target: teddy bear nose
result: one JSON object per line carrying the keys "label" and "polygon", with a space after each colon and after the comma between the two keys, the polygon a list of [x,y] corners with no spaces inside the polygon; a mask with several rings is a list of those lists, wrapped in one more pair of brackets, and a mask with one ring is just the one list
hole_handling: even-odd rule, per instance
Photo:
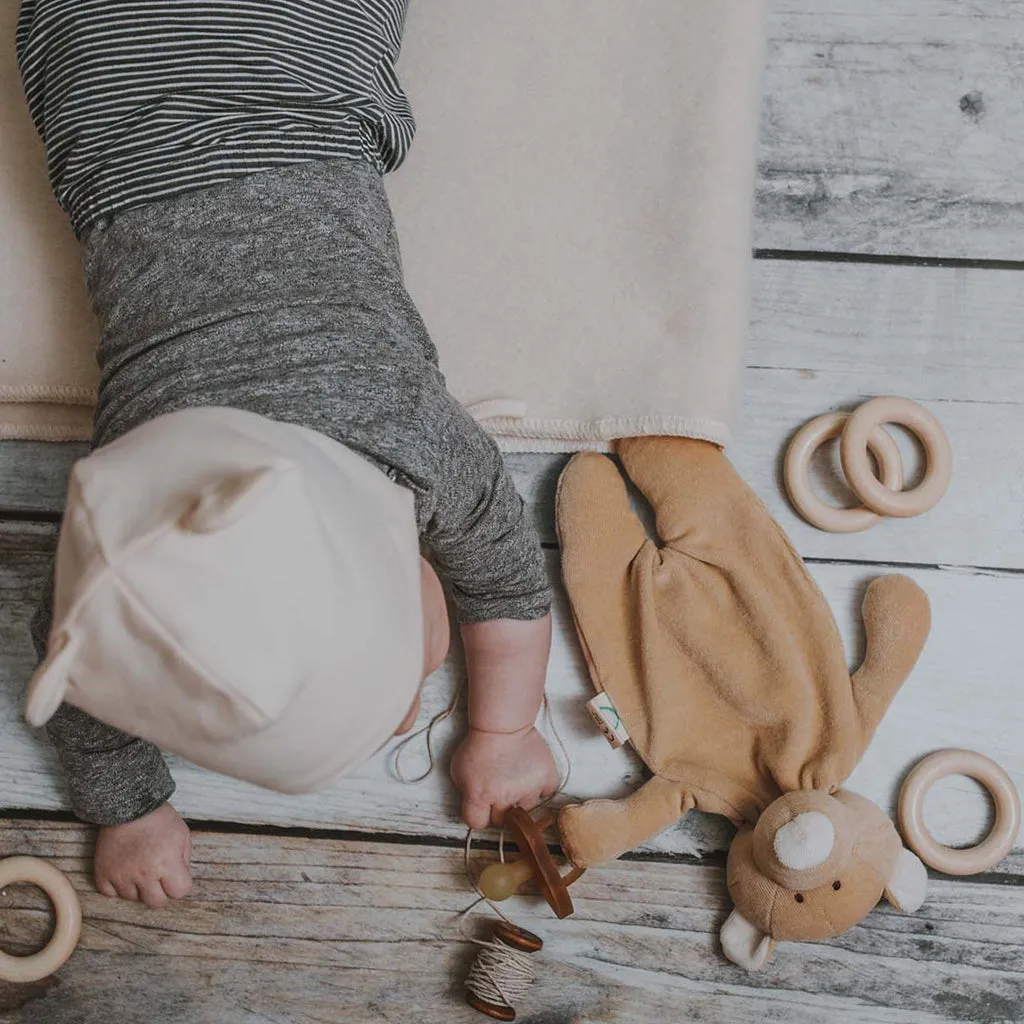
{"label": "teddy bear nose", "polygon": [[834,881],[847,864],[858,835],[857,823],[841,800],[822,791],[801,790],[786,793],[777,798],[761,815],[754,829],[752,853],[757,867],[764,876],[790,892],[807,892]]}
{"label": "teddy bear nose", "polygon": [[796,871],[805,871],[822,865],[829,859],[835,846],[836,832],[833,823],[826,814],[816,811],[802,812],[777,830],[773,843],[775,856],[783,867]]}

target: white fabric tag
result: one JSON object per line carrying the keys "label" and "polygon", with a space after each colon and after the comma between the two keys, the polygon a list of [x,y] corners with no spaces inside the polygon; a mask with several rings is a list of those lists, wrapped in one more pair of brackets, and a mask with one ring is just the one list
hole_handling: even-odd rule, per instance
{"label": "white fabric tag", "polygon": [[589,701],[586,706],[588,712],[613,748],[617,749],[629,741],[629,734],[611,698],[607,693],[601,692]]}

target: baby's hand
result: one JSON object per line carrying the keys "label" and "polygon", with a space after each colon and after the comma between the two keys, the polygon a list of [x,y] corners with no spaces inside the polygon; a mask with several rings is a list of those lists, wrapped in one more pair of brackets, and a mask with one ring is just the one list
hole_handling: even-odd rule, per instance
{"label": "baby's hand", "polygon": [[100,828],[95,854],[95,879],[97,890],[107,896],[141,901],[151,908],[163,908],[169,899],[180,899],[191,891],[190,859],[191,855],[191,839],[188,827],[172,806],[167,803],[139,819],[126,824]]}
{"label": "baby's hand", "polygon": [[471,729],[455,753],[451,767],[451,776],[463,797],[463,819],[473,829],[487,828],[488,824],[500,825],[507,808],[517,805],[529,810],[557,790],[559,781],[557,768],[547,744],[533,726],[511,734],[495,733]]}

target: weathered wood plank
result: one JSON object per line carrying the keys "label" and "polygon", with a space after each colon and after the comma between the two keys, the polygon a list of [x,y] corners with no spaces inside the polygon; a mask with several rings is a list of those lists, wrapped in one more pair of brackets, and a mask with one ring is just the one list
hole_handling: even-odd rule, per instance
{"label": "weathered wood plank", "polygon": [[[1024,428],[1024,273],[1003,271],[769,261],[755,264],[755,293],[743,415],[732,455],[742,473],[769,505],[805,557],[924,564],[952,564],[1024,569],[1024,448],[1018,442]],[[804,420],[829,409],[854,406],[866,396],[898,393],[927,403],[943,421],[955,447],[956,465],[953,489],[933,513],[908,523],[892,522],[861,535],[838,537],[813,530],[794,515],[779,487],[779,464],[787,441]],[[0,510],[59,514],[71,461],[84,453],[84,446],[0,443]],[[508,462],[546,540],[554,541],[552,515],[555,480],[565,457],[512,456]],[[835,472],[823,458],[816,474],[823,493],[842,499]],[[908,447],[908,469],[913,472],[916,454]]]}
{"label": "weathered wood plank", "polygon": [[932,256],[1021,259],[1020,237],[1024,226],[1024,184],[1019,173],[1021,140],[1024,136],[1024,97],[1018,85],[1024,50],[1024,13],[1019,5],[999,0],[846,0],[791,0],[771,4],[757,199],[757,245],[767,248],[894,253]]}
{"label": "weathered wood plank", "polygon": [[[931,595],[935,626],[920,666],[894,704],[850,786],[890,808],[900,779],[917,758],[937,747],[964,746],[981,750],[1001,761],[1020,784],[1024,783],[1024,752],[1011,725],[1024,714],[1024,693],[1017,684],[1024,656],[1008,639],[1019,632],[1019,610],[1024,602],[1024,576],[940,570],[916,570],[911,573]],[[458,804],[442,769],[462,726],[459,718],[439,731],[441,768],[421,785],[407,786],[392,777],[389,756],[383,754],[328,791],[305,797],[283,797],[177,763],[174,770],[180,786],[175,802],[188,817],[206,820],[264,822],[458,838]],[[32,668],[33,657],[25,626],[53,543],[54,527],[9,523],[0,536],[0,807],[60,809],[64,803],[52,753],[43,741],[28,731],[21,719],[19,693]],[[548,689],[556,723],[569,748],[574,768],[567,792],[574,796],[615,796],[635,787],[642,777],[639,762],[625,751],[612,752],[593,727],[582,706],[591,693],[563,598],[559,593]],[[987,807],[970,782],[957,780],[929,805],[929,819],[942,841],[967,842],[977,839],[987,819]],[[877,573],[870,567],[816,565],[812,571],[832,603],[850,652],[859,650],[860,623],[856,611],[866,581]],[[722,820],[694,815],[645,847],[661,852],[694,853],[725,848],[730,831]],[[457,656],[427,683],[422,721],[446,705],[461,671]],[[409,775],[422,763],[423,748],[410,753]]]}
{"label": "weathered wood plank", "polygon": [[[805,557],[1024,568],[1024,457],[1018,439],[1024,435],[1024,275],[1008,271],[765,262],[757,265],[757,300],[754,310],[742,419],[732,454],[742,475],[765,500]],[[952,442],[955,464],[953,485],[941,504],[928,515],[908,522],[887,522],[863,534],[841,537],[817,531],[796,517],[779,485],[782,456],[791,436],[809,417],[838,408],[852,409],[869,396],[898,394],[923,402],[940,418]],[[839,473],[824,461],[817,476],[822,495],[842,492]],[[919,463],[912,448],[903,445],[911,481]]]}
{"label": "weathered wood plank", "polygon": [[[389,1021],[479,1021],[462,1003],[461,982],[476,950],[460,935],[457,914],[473,900],[458,850],[376,843],[200,833],[194,847],[195,892],[189,900],[160,913],[99,896],[91,889],[87,837],[79,827],[11,822],[0,825],[0,849],[49,857],[72,877],[82,896],[85,922],[80,949],[49,986],[0,986],[0,1019],[35,1024],[106,1024],[108,1020],[226,1024]],[[933,882],[927,903],[913,918],[880,907],[861,925],[829,943],[783,945],[764,974],[748,975],[726,962],[718,951],[717,930],[728,911],[722,870],[698,865],[621,862],[588,873],[575,887],[576,916],[558,923],[537,900],[515,900],[511,914],[546,940],[537,980],[521,1007],[523,1021],[647,1022],[654,1019],[816,1024],[824,1019],[863,1022],[1024,1021],[1024,889],[1011,885]],[[47,914],[34,891],[12,887],[1,900],[4,943],[25,951],[39,940]]]}

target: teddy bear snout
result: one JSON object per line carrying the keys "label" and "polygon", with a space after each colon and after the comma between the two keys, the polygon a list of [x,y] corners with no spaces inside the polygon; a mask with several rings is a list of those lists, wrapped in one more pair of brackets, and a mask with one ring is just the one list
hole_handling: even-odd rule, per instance
{"label": "teddy bear snout", "polygon": [[856,833],[856,827],[844,806],[827,793],[814,791],[787,793],[774,802],[759,819],[754,833],[754,859],[762,873],[785,889],[795,891],[814,889],[838,877],[849,858]]}
{"label": "teddy bear snout", "polygon": [[818,811],[807,811],[799,814],[791,821],[781,826],[774,835],[773,848],[776,858],[783,867],[795,871],[804,871],[819,867],[829,860],[835,845],[836,837],[835,828],[828,816]]}

